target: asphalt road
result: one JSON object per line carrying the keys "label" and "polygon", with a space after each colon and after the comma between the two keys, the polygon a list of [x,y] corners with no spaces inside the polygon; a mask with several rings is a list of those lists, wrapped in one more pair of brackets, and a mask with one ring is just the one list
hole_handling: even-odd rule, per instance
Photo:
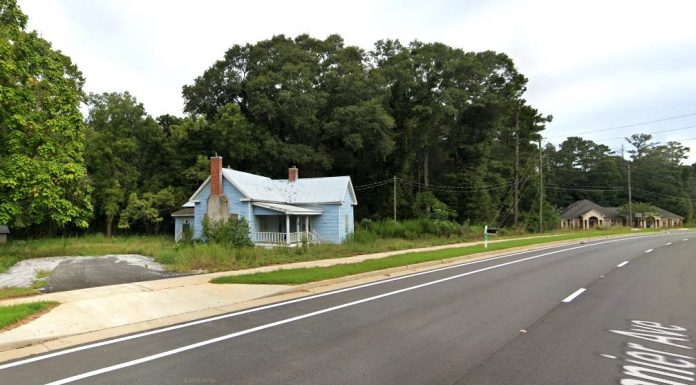
{"label": "asphalt road", "polygon": [[88,345],[33,358],[0,364],[0,384],[74,383],[95,384],[467,384],[612,384],[693,383],[694,331],[696,327],[696,232],[682,232],[638,238],[595,242],[515,254],[312,296],[125,338]]}

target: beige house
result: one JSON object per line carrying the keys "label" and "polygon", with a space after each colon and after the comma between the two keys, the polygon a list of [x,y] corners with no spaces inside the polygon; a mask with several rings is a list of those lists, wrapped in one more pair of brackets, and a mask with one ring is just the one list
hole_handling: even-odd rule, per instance
{"label": "beige house", "polygon": [[[617,208],[613,207],[603,207],[589,200],[582,200],[572,203],[561,211],[561,221],[560,228],[566,228],[589,229],[599,226],[607,227],[617,225],[628,226],[628,218],[619,214]],[[683,225],[683,217],[660,208],[653,206],[653,213],[643,218],[640,213],[635,213],[633,220],[633,227],[646,228],[679,227]]]}

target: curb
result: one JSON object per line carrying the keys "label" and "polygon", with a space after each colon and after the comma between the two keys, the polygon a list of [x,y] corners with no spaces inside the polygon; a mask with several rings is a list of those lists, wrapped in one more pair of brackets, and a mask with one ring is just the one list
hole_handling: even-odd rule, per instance
{"label": "curb", "polygon": [[[467,255],[374,271],[353,275],[297,285],[279,292],[242,302],[138,322],[84,333],[70,334],[45,338],[38,338],[4,345],[0,344],[0,362],[7,361],[32,355],[46,353],[51,351],[128,334],[140,332],[211,317],[218,315],[301,297],[311,294],[321,293],[356,285],[356,284],[373,282],[390,277],[404,276],[418,272],[432,270],[439,267],[445,267],[467,262],[473,262],[513,253],[541,250],[588,242],[608,239],[632,237],[638,235],[628,233],[545,243]],[[407,252],[419,252],[410,250]]]}

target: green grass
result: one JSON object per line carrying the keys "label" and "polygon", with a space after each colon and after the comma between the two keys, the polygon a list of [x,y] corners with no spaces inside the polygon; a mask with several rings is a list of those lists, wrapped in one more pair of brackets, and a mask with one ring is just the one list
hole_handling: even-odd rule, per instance
{"label": "green grass", "polygon": [[[480,240],[480,235],[473,235],[468,232],[450,236],[425,235],[409,239],[378,236],[369,231],[358,230],[353,238],[341,245],[324,244],[297,248],[249,248],[235,249],[216,244],[176,244],[173,240],[173,236],[116,236],[110,238],[100,235],[15,241],[0,245],[0,274],[19,261],[30,258],[61,256],[94,256],[112,254],[139,254],[152,257],[170,270],[180,272],[205,271],[209,272],[237,270],[285,263],[344,257],[372,253],[457,243]],[[629,228],[612,228],[604,230],[561,232],[556,234],[573,234],[578,237],[631,233]],[[524,235],[508,232],[502,239]]]}
{"label": "green grass", "polygon": [[0,288],[0,300],[12,298],[30,296],[39,294],[40,292],[32,288]]}
{"label": "green grass", "polygon": [[[369,260],[357,263],[323,267],[279,270],[271,272],[219,277],[210,282],[215,283],[275,284],[300,284],[364,273],[397,267],[470,255],[485,252],[567,240],[571,240],[588,237],[588,232],[576,232],[549,236],[542,238],[530,238],[491,243],[484,249],[483,245],[478,245],[424,252],[402,254],[380,259]],[[618,234],[627,232],[610,232],[596,231],[594,236]]]}
{"label": "green grass", "polygon": [[0,306],[0,330],[8,328],[28,318],[29,317],[38,313],[44,312],[58,305],[58,302],[40,301],[42,302],[37,302],[5,306]]}

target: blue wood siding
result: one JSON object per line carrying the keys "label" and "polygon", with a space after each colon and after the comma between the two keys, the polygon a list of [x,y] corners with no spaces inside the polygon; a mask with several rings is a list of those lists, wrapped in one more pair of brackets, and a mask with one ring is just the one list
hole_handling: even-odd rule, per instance
{"label": "blue wood siding", "polygon": [[336,243],[340,243],[338,222],[340,205],[336,204],[324,204],[319,206],[323,212],[320,216],[311,218],[311,226],[320,236],[322,242]]}
{"label": "blue wood siding", "polygon": [[[249,202],[241,201],[244,197],[228,180],[223,178],[223,192],[228,201],[228,212],[231,214],[235,214],[239,217],[246,219],[249,223],[251,229],[255,229],[254,216],[250,215],[249,206],[250,206]],[[194,237],[199,239],[202,235],[202,227],[203,219],[207,210],[207,201],[210,194],[210,183],[208,183],[199,196],[199,201],[195,203],[194,214]]]}
{"label": "blue wood siding", "polygon": [[339,229],[339,243],[343,243],[349,235],[354,232],[354,220],[352,200],[349,192],[346,190],[345,195],[344,193],[343,201],[340,207]]}
{"label": "blue wood siding", "polygon": [[[285,216],[268,216],[264,215],[263,218],[255,218],[255,232],[284,232],[285,224]],[[265,230],[261,228],[263,220],[265,220],[267,224],[267,228]]]}
{"label": "blue wood siding", "polygon": [[254,206],[253,209],[253,213],[256,215],[269,215],[276,216],[280,215],[284,216],[285,214],[279,211],[272,210],[267,208]]}
{"label": "blue wood siding", "polygon": [[175,238],[182,232],[184,223],[188,223],[192,226],[194,222],[194,217],[192,216],[182,217],[176,216],[178,217],[174,217],[175,221]]}
{"label": "blue wood siding", "polygon": [[175,217],[175,233],[174,231],[175,237],[182,231],[183,225],[183,218],[181,217]]}

